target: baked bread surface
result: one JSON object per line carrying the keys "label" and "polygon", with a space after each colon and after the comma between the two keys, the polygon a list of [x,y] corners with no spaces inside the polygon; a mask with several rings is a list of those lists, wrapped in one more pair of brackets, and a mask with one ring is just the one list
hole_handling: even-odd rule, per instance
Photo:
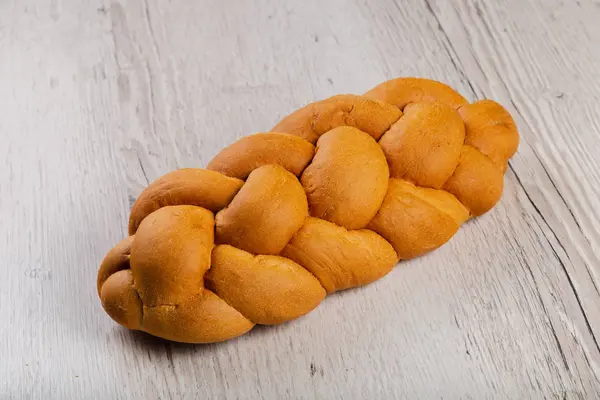
{"label": "baked bread surface", "polygon": [[147,186],[133,205],[129,221],[129,236],[107,253],[99,269],[96,287],[104,310],[120,325],[177,342],[206,343],[223,341],[245,334],[257,324],[279,324],[299,317],[315,309],[329,293],[367,284],[383,277],[401,260],[417,257],[444,245],[467,219],[487,213],[502,197],[504,173],[520,142],[517,128],[509,113],[499,104],[489,99],[471,103],[444,83],[421,78],[398,78],[383,83],[362,95],[339,95],[305,106],[282,119],[271,131],[244,137],[223,150],[203,169],[181,169],[168,173]]}

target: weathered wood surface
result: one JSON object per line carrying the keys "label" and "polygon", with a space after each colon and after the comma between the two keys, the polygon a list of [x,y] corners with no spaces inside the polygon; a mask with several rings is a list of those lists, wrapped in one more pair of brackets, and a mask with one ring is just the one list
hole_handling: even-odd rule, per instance
{"label": "weathered wood surface", "polygon": [[[66,399],[71,398],[300,398],[591,399],[600,397],[600,157],[600,3],[589,0],[433,1],[309,0],[196,1],[2,0],[0,4],[0,233],[0,398]],[[424,76],[449,83],[470,99],[487,97],[501,101],[514,115],[523,137],[519,151],[511,162],[501,203],[490,213],[467,224],[446,246],[424,257],[400,264],[389,276],[369,286],[334,295],[308,316],[279,327],[261,328],[224,344],[201,346],[171,344],[117,327],[102,311],[95,290],[96,270],[103,255],[125,235],[129,206],[148,182],[177,167],[203,167],[218,150],[243,135],[269,129],[284,115],[306,103],[338,93],[361,93],[382,81],[397,76]]]}

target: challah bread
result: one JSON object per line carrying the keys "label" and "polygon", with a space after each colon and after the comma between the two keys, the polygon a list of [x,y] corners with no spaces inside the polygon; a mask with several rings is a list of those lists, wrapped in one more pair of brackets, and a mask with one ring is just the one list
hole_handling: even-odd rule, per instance
{"label": "challah bread", "polygon": [[220,342],[243,334],[257,324],[279,324],[299,317],[313,310],[330,293],[370,283],[386,275],[398,261],[417,257],[446,243],[467,219],[484,214],[496,205],[502,195],[504,172],[519,143],[519,133],[509,113],[495,101],[484,100],[469,104],[461,95],[442,83],[420,78],[401,78],[382,83],[362,96],[340,95],[307,105],[286,117],[270,131],[244,137],[219,153],[204,169],[181,169],[166,174],[148,186],[133,205],[129,222],[129,235],[105,256],[98,273],[97,289],[103,308],[118,324],[173,341],[196,343]]}

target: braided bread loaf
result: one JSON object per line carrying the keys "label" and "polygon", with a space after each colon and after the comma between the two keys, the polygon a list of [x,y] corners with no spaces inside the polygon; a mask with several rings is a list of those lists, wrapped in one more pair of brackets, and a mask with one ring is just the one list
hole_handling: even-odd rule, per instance
{"label": "braided bread loaf", "polygon": [[278,324],[298,317],[316,308],[328,293],[363,285],[385,276],[399,260],[417,257],[446,243],[469,217],[483,215],[500,200],[508,160],[517,151],[519,136],[513,119],[502,106],[488,99],[469,104],[461,95],[442,83],[418,78],[400,78],[383,83],[363,95],[339,95],[309,105],[289,115],[269,132],[244,137],[219,153],[204,169],[182,169],[166,174],[148,186],[132,206],[128,236],[107,254],[98,272],[97,288],[104,310],[120,325],[174,341],[200,343],[223,341],[244,334],[256,324]]}

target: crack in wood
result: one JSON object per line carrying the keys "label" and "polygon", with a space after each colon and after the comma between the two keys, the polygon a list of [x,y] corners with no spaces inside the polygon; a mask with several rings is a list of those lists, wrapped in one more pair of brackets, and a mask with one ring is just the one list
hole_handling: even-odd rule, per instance
{"label": "crack in wood", "polygon": [[139,165],[142,171],[144,177],[146,181],[146,184],[149,185],[150,183],[150,182],[146,173],[145,169],[141,160],[139,156],[139,155],[136,154],[137,159],[139,163]]}
{"label": "crack in wood", "polygon": [[[568,204],[549,173],[544,164],[535,150],[536,149],[531,148],[532,152],[538,161],[540,165],[544,171],[549,181],[554,188],[556,192],[569,212],[572,218],[578,229],[584,238],[590,245],[589,240],[584,233],[580,225],[571,208]],[[582,258],[582,261],[593,285],[596,291],[600,296],[600,290],[595,280],[590,271],[589,265]],[[531,131],[532,127],[526,122],[519,108],[511,98],[510,101],[515,111],[520,117],[522,121],[526,124],[528,129]],[[571,261],[568,253],[561,244],[561,246],[565,252],[566,257]],[[511,170],[516,174],[514,170],[511,165]]]}
{"label": "crack in wood", "polygon": [[[579,294],[569,273],[565,264],[548,238],[547,238],[545,234],[543,235],[547,242],[555,257],[558,261],[568,281],[570,287],[574,295],[582,315],[588,331],[592,338],[596,348],[600,354],[600,346],[593,330],[587,314],[584,308]],[[547,221],[525,188],[525,187],[519,177],[510,163],[509,162],[509,167],[513,173],[519,186],[520,186],[524,193],[536,212],[550,231],[565,254],[568,257],[567,253],[562,243],[556,234],[554,230]]]}
{"label": "crack in wood", "polygon": [[441,43],[445,50],[449,58],[455,69],[461,76],[470,88],[473,96],[477,98],[477,93],[471,80],[465,75],[464,68],[458,59],[456,51],[448,35],[444,29],[442,25],[440,20],[430,4],[430,0],[424,0],[427,9],[430,14],[434,19],[437,25],[438,30],[443,36],[445,40],[442,40]]}
{"label": "crack in wood", "polygon": [[552,178],[544,164],[535,150],[532,148],[533,153],[540,163],[540,164],[549,180],[552,185],[560,198],[569,212],[573,220],[584,237],[586,237],[580,225],[571,208],[565,199]]}

